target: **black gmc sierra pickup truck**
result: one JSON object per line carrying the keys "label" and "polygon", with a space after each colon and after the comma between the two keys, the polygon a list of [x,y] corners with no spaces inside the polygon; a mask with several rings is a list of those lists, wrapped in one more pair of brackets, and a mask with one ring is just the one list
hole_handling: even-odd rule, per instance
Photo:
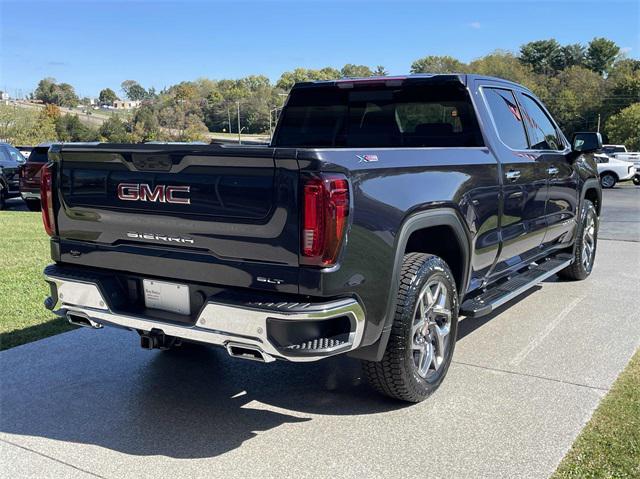
{"label": "black gmc sierra pickup truck", "polygon": [[525,87],[499,79],[472,75],[417,75],[300,83],[290,93],[272,141],[269,146],[145,144],[53,145],[42,173],[42,210],[54,262],[43,272],[52,292],[45,305],[72,323],[93,328],[117,326],[138,332],[143,348],[169,349],[188,341],[225,347],[231,356],[260,361],[313,361],[343,353],[362,359],[364,372],[375,389],[396,398],[417,403],[431,394],[441,383],[452,360],[459,314],[470,317],[484,316],[555,273],[575,281],[589,276],[595,256],[601,195],[593,152],[602,147],[599,133],[577,133],[570,144],[539,100]]}

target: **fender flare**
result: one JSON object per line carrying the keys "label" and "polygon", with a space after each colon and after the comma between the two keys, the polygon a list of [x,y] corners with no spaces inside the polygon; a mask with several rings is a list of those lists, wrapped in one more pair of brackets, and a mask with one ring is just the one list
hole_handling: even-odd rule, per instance
{"label": "fender flare", "polygon": [[601,214],[602,202],[602,191],[600,183],[597,178],[589,178],[584,181],[580,195],[580,206],[579,211],[581,211],[582,207],[587,191],[593,189],[595,190],[598,196],[598,205],[596,205],[597,210],[599,215]]}
{"label": "fender flare", "polygon": [[387,345],[390,335],[395,313],[399,286],[400,272],[407,243],[412,233],[419,230],[439,226],[447,226],[451,228],[457,240],[463,255],[463,267],[458,295],[461,303],[468,285],[470,271],[471,245],[470,236],[455,209],[451,208],[439,208],[420,212],[410,215],[404,220],[396,237],[395,244],[395,255],[392,273],[392,280],[387,309],[385,314],[384,325],[379,339],[372,344],[354,351],[350,356],[373,361],[381,360]]}

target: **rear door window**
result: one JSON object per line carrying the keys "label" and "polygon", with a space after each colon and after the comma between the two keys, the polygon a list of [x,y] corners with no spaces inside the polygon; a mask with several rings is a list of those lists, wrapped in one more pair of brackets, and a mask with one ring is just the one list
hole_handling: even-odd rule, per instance
{"label": "rear door window", "polygon": [[528,148],[527,138],[522,114],[518,106],[513,93],[511,90],[485,87],[483,91],[499,137],[504,144],[513,149],[518,150],[523,150]]}

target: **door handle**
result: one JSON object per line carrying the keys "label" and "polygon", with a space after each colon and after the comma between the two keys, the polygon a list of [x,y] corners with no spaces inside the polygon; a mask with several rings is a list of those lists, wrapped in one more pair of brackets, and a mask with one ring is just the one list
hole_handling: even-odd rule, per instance
{"label": "door handle", "polygon": [[551,167],[547,169],[547,173],[551,175],[555,175],[559,173],[559,169],[556,167]]}
{"label": "door handle", "polygon": [[505,175],[507,179],[513,181],[517,180],[521,176],[521,172],[518,170],[510,170]]}

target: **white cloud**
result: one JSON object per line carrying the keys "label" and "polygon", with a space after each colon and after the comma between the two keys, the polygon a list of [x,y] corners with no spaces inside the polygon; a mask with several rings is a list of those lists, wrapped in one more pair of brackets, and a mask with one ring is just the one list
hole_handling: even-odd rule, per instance
{"label": "white cloud", "polygon": [[620,49],[620,52],[624,54],[628,53],[632,51],[632,47],[624,47]]}
{"label": "white cloud", "polygon": [[480,29],[481,27],[481,23],[477,21],[474,21],[469,24],[470,27],[474,29]]}

